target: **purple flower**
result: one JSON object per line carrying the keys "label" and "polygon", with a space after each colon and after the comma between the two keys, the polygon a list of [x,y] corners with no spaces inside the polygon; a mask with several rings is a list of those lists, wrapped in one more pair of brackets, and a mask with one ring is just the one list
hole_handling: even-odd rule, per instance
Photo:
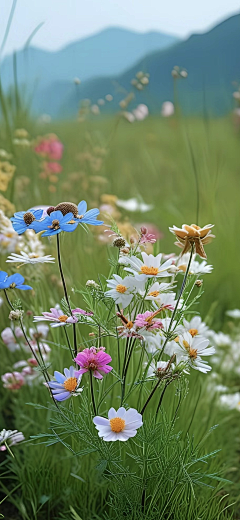
{"label": "purple flower", "polygon": [[77,323],[77,318],[72,316],[68,317],[70,316],[65,315],[61,309],[51,308],[50,309],[51,312],[43,312],[42,315],[44,316],[34,316],[34,322],[44,321],[48,321],[53,322],[49,325],[52,327],[56,327],[63,326],[69,324]]}
{"label": "purple flower", "polygon": [[51,390],[55,400],[59,401],[63,401],[69,398],[73,395],[82,391],[83,389],[79,387],[82,376],[75,370],[72,365],[69,369],[65,368],[64,371],[64,375],[57,371],[54,372],[55,381],[51,381],[46,383]]}

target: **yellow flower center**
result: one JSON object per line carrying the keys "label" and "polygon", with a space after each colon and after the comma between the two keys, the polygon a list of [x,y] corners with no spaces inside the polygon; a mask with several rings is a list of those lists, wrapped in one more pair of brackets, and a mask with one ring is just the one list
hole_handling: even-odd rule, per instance
{"label": "yellow flower center", "polygon": [[118,284],[116,287],[116,291],[123,294],[127,291],[127,287],[121,284]]}
{"label": "yellow flower center", "polygon": [[121,418],[117,417],[110,420],[110,422],[111,430],[116,433],[119,433],[123,431],[125,427],[125,420],[124,420]]}
{"label": "yellow flower center", "polygon": [[62,315],[58,317],[58,320],[61,322],[66,322],[68,318],[68,316],[66,315]]}
{"label": "yellow flower center", "polygon": [[185,340],[183,340],[183,345],[186,349],[187,350],[191,349],[190,348],[190,347],[189,343]]}
{"label": "yellow flower center", "polygon": [[178,266],[178,269],[184,272],[186,272],[187,266],[185,264],[181,264],[183,265]]}
{"label": "yellow flower center", "polygon": [[191,329],[189,329],[189,332],[193,338],[195,336],[198,334],[198,330],[193,328]]}
{"label": "yellow flower center", "polygon": [[75,390],[77,386],[77,378],[73,377],[70,377],[65,380],[63,384],[65,389],[66,390],[71,392]]}
{"label": "yellow flower center", "polygon": [[130,329],[133,327],[133,322],[131,321],[129,321],[126,325],[127,328]]}
{"label": "yellow flower center", "polygon": [[178,336],[173,340],[177,343],[179,342],[179,336]]}
{"label": "yellow flower center", "polygon": [[197,349],[190,348],[189,351],[189,357],[193,359],[196,359],[197,357]]}
{"label": "yellow flower center", "polygon": [[160,292],[156,290],[157,291],[152,291],[148,293],[148,295],[154,297],[154,298],[158,296],[160,293]]}
{"label": "yellow flower center", "polygon": [[157,275],[159,271],[157,267],[151,267],[144,265],[142,266],[141,267],[141,272],[146,275],[151,275],[155,276]]}

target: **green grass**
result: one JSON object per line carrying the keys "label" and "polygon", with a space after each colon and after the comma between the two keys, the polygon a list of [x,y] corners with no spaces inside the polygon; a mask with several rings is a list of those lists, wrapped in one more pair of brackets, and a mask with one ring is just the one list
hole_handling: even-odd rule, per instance
{"label": "green grass", "polygon": [[[198,119],[177,119],[165,120],[151,117],[143,122],[131,125],[117,118],[83,122],[57,122],[41,128],[30,121],[26,125],[32,139],[40,134],[55,132],[64,144],[63,171],[56,186],[56,193],[48,192],[49,182],[39,178],[39,161],[31,149],[14,148],[13,163],[17,165],[14,190],[10,185],[7,195],[13,194],[13,200],[18,210],[41,204],[54,205],[63,200],[78,202],[85,198],[91,207],[100,204],[102,194],[113,194],[122,199],[137,197],[155,208],[146,214],[121,212],[121,222],[150,223],[157,225],[164,235],[157,248],[164,252],[177,252],[173,237],[168,230],[169,226],[196,222],[197,199],[196,176],[199,184],[199,225],[214,223],[216,239],[206,247],[209,263],[214,265],[213,273],[204,277],[204,293],[196,310],[209,319],[213,328],[223,330],[225,325],[224,311],[239,306],[240,279],[238,274],[239,242],[238,238],[239,176],[239,135],[235,132],[230,118],[205,121]],[[113,490],[100,472],[95,470],[97,456],[76,457],[62,445],[51,447],[26,443],[13,450],[16,456],[1,467],[3,496],[15,489],[3,505],[3,513],[7,519],[11,509],[6,509],[6,502],[14,504],[14,510],[9,519],[37,520],[48,519],[66,520],[70,518],[85,520],[109,518],[124,519],[124,497],[131,501],[138,497],[136,489],[124,489],[125,482],[116,480],[115,485],[119,490],[119,503],[115,502],[111,513],[106,503],[110,500],[109,490]],[[178,453],[178,461],[175,467],[175,474],[181,474],[179,462],[188,446],[200,444],[201,455],[220,450],[207,464],[207,473],[217,473],[233,483],[212,484],[215,488],[197,487],[195,499],[188,485],[179,486],[171,496],[173,482],[170,470],[162,467],[162,474],[166,474],[166,481],[162,482],[161,501],[164,520],[199,519],[204,520],[231,519],[238,509],[238,505],[230,506],[239,500],[238,435],[238,413],[220,411],[213,396],[209,395],[206,375],[191,375],[189,391],[181,406],[181,411],[175,425],[175,433],[182,432],[178,442],[175,437],[165,456]],[[88,279],[97,279],[100,273],[107,275],[109,251],[105,244],[99,243],[96,233],[91,231],[87,234],[83,231],[63,237],[62,244],[64,266],[68,288],[74,287],[80,289]],[[1,424],[24,431],[26,438],[48,430],[51,412],[26,405],[30,402],[46,405],[45,389],[41,387],[24,387],[17,393],[11,393],[0,388],[2,406]],[[57,266],[49,266],[36,274],[25,265],[19,270],[34,287],[33,295],[23,294],[24,310],[31,309],[36,315],[60,301],[63,295],[58,282]],[[159,452],[165,445],[164,424],[172,419],[179,399],[172,388],[164,399],[163,433],[158,445]],[[61,369],[65,362],[69,363],[67,350],[56,346],[52,348],[51,367]],[[1,343],[1,373],[11,370],[17,354],[10,354]],[[1,147],[10,151],[10,146],[3,125],[0,130]],[[1,310],[0,320],[1,330],[9,324],[5,305]],[[57,330],[52,337],[55,342],[64,345],[65,340],[62,331]],[[45,239],[49,252],[56,256],[55,241]],[[71,295],[74,305],[81,306],[81,297],[74,291]],[[103,158],[99,170],[90,158]],[[0,269],[6,269],[4,254],[0,259]],[[79,338],[79,344],[86,332],[82,326]],[[155,511],[149,511],[147,518],[155,518]],[[75,451],[79,450],[79,439],[76,439]],[[210,427],[220,425],[208,435]],[[30,179],[25,186],[23,177]],[[142,518],[142,511],[138,511],[138,517]],[[99,183],[98,176],[105,180]]]}

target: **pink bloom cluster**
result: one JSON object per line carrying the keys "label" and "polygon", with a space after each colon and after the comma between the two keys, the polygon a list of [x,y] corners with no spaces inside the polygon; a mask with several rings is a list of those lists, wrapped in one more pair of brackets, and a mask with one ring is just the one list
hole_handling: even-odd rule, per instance
{"label": "pink bloom cluster", "polygon": [[134,326],[138,328],[146,328],[147,330],[162,329],[163,325],[162,321],[158,319],[154,319],[155,313],[150,311],[147,311],[143,314],[138,314],[135,319]]}
{"label": "pink bloom cluster", "polygon": [[60,140],[59,140],[55,134],[51,134],[49,135],[44,137],[39,140],[34,149],[35,152],[40,156],[49,158],[50,160],[57,161],[61,160],[63,152],[63,145]]}
{"label": "pink bloom cluster", "polygon": [[19,372],[17,371],[15,371],[11,373],[10,372],[3,374],[1,377],[3,383],[3,387],[12,390],[17,390],[21,388],[25,383],[25,380],[23,375]]}
{"label": "pink bloom cluster", "polygon": [[144,226],[142,226],[140,230],[141,231],[141,235],[140,244],[151,243],[155,243],[157,239],[155,235],[148,232],[148,229]]}
{"label": "pink bloom cluster", "polygon": [[105,353],[105,347],[96,348],[92,347],[85,349],[81,352],[77,354],[75,361],[80,367],[78,374],[79,375],[83,374],[90,371],[92,372],[94,377],[98,379],[102,379],[104,374],[109,373],[112,369],[112,367],[108,365],[112,360],[111,356]]}

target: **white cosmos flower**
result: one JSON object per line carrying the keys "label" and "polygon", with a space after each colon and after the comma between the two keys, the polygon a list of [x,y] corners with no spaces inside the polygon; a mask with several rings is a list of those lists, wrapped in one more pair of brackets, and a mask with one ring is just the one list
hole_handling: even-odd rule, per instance
{"label": "white cosmos flower", "polygon": [[[151,378],[155,376],[161,376],[166,370],[169,364],[169,362],[163,361],[159,361],[156,363],[151,363],[148,369],[147,376],[149,378]],[[173,366],[172,366],[173,368],[175,367]]]}
{"label": "white cosmos flower", "polygon": [[175,346],[171,345],[172,346],[172,350],[171,354],[165,350],[169,355],[175,354],[177,364],[181,363],[186,363],[192,368],[201,372],[206,373],[211,370],[212,367],[209,366],[208,363],[202,360],[201,356],[209,356],[215,353],[215,347],[209,347],[209,340],[203,337],[199,336],[192,337],[189,332],[185,332],[182,336],[179,336],[178,341],[170,342],[175,344]]}
{"label": "white cosmos flower", "polygon": [[[208,274],[212,272],[213,268],[213,266],[207,264],[206,260],[202,261],[201,263],[195,260],[196,255],[193,255],[192,261],[191,261],[189,273],[193,275],[204,274]],[[184,275],[185,274],[189,261],[190,257],[190,253],[185,253],[184,255],[180,256],[177,262],[177,266],[179,270],[180,273],[181,271]]]}
{"label": "white cosmos flower", "polygon": [[117,205],[118,206],[128,211],[134,212],[137,211],[142,212],[146,212],[152,210],[154,206],[153,205],[149,205],[143,202],[139,202],[136,198],[132,198],[127,200],[122,200],[118,199],[116,203]]}
{"label": "white cosmos flower", "polygon": [[230,394],[224,394],[220,396],[220,403],[221,405],[230,409],[238,409],[236,410],[240,411],[240,392],[236,392],[238,393]]}
{"label": "white cosmos flower", "polygon": [[108,415],[108,419],[98,416],[94,417],[93,421],[95,425],[98,432],[99,437],[102,437],[104,441],[127,441],[130,437],[134,437],[137,433],[137,429],[143,425],[142,419],[142,415],[135,409],[131,408],[127,410],[121,406],[117,411],[114,408],[110,408]]}
{"label": "white cosmos flower", "polygon": [[183,319],[183,328],[184,332],[189,332],[192,336],[192,337],[201,335],[206,337],[208,334],[209,329],[207,325],[202,320],[200,316],[194,316],[189,322],[185,319]]}
{"label": "white cosmos flower", "polygon": [[216,346],[230,346],[232,343],[230,336],[221,332],[219,332],[217,333],[211,330],[212,331],[209,331],[208,335]]}
{"label": "white cosmos flower", "polygon": [[12,446],[24,440],[25,438],[23,434],[17,430],[10,430],[2,429],[4,430],[0,431],[0,442],[1,448],[0,446],[0,451],[2,451],[6,450],[6,445],[5,447],[6,442],[9,446]]}
{"label": "white cosmos flower", "polygon": [[120,257],[119,264],[127,266],[130,265],[130,268],[125,266],[125,270],[135,275],[136,279],[139,280],[144,281],[149,278],[167,277],[169,274],[167,271],[172,264],[172,260],[170,259],[165,262],[161,265],[162,254],[158,254],[155,258],[152,254],[149,255],[142,251],[142,260],[135,256],[127,257]]}
{"label": "white cosmos flower", "polygon": [[38,254],[31,252],[32,253],[27,253],[21,250],[20,254],[18,254],[12,253],[5,262],[16,263],[28,264],[45,263],[54,263],[55,259],[50,255],[43,256],[39,256]]}
{"label": "white cosmos flower", "polygon": [[135,277],[131,276],[124,277],[124,279],[118,275],[114,274],[112,279],[107,280],[107,285],[110,290],[105,292],[105,296],[110,297],[114,300],[116,304],[120,304],[123,309],[129,305],[137,291],[143,291],[143,282],[138,281]]}
{"label": "white cosmos flower", "polygon": [[236,309],[232,310],[226,311],[226,315],[234,319],[240,319],[240,309]]}

